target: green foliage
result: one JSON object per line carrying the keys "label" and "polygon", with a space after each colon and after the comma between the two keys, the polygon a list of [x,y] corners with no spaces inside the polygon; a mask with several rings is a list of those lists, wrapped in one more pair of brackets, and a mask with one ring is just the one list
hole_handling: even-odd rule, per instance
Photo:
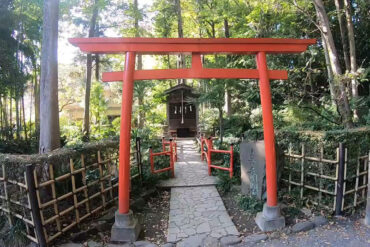
{"label": "green foliage", "polygon": [[217,186],[218,190],[224,193],[229,192],[232,188],[232,186],[236,184],[238,179],[235,177],[234,177],[230,179],[229,174],[227,171],[217,170],[217,174],[218,180]]}
{"label": "green foliage", "polygon": [[238,195],[237,200],[240,207],[245,211],[251,214],[256,214],[257,212],[261,212],[263,207],[263,201],[256,199],[258,198],[248,196],[240,195]]}

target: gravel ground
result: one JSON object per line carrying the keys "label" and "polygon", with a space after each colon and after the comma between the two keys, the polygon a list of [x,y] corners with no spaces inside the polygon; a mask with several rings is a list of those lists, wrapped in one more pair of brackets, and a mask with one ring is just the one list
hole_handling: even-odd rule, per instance
{"label": "gravel ground", "polygon": [[285,235],[280,235],[280,237],[275,239],[270,239],[264,242],[261,242],[257,244],[247,244],[241,245],[247,247],[247,246],[286,247],[325,247],[329,246],[342,247],[363,247],[370,246],[370,228],[361,223],[363,218],[354,219],[340,218],[325,226],[316,228],[307,232],[303,232],[295,234]]}

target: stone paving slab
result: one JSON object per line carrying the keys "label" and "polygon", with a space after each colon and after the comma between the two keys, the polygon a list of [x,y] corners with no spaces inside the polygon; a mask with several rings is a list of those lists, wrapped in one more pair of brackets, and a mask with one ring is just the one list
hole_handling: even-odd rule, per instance
{"label": "stone paving slab", "polygon": [[208,167],[206,162],[200,160],[200,155],[193,139],[189,139],[181,140],[181,139],[177,141],[178,149],[178,162],[175,163],[175,178],[168,179],[161,182],[157,187],[179,187],[200,186],[217,185],[217,178],[213,176],[208,176]]}
{"label": "stone paving slab", "polygon": [[188,237],[203,234],[216,238],[228,235],[240,235],[228,214],[221,198],[215,186],[203,186],[201,187],[193,187],[171,188],[171,195],[170,206],[169,225],[167,239],[168,242],[177,242]]}

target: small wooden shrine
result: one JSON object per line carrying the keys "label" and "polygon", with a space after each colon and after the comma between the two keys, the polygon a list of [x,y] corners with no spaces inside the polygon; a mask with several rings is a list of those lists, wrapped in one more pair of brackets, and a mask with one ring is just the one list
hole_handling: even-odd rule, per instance
{"label": "small wooden shrine", "polygon": [[198,111],[195,102],[197,95],[193,93],[193,88],[185,84],[180,84],[165,91],[165,93],[167,96],[167,113],[168,133],[170,136],[185,137],[192,137],[196,136],[197,132],[198,120]]}

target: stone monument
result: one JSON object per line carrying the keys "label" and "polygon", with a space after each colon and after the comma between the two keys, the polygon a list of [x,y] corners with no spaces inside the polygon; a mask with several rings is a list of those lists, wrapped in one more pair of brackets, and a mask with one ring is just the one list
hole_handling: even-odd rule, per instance
{"label": "stone monument", "polygon": [[241,189],[243,194],[255,197],[261,200],[264,199],[263,197],[266,190],[265,185],[265,150],[264,141],[248,142],[243,141],[240,145],[241,176],[242,184]]}

